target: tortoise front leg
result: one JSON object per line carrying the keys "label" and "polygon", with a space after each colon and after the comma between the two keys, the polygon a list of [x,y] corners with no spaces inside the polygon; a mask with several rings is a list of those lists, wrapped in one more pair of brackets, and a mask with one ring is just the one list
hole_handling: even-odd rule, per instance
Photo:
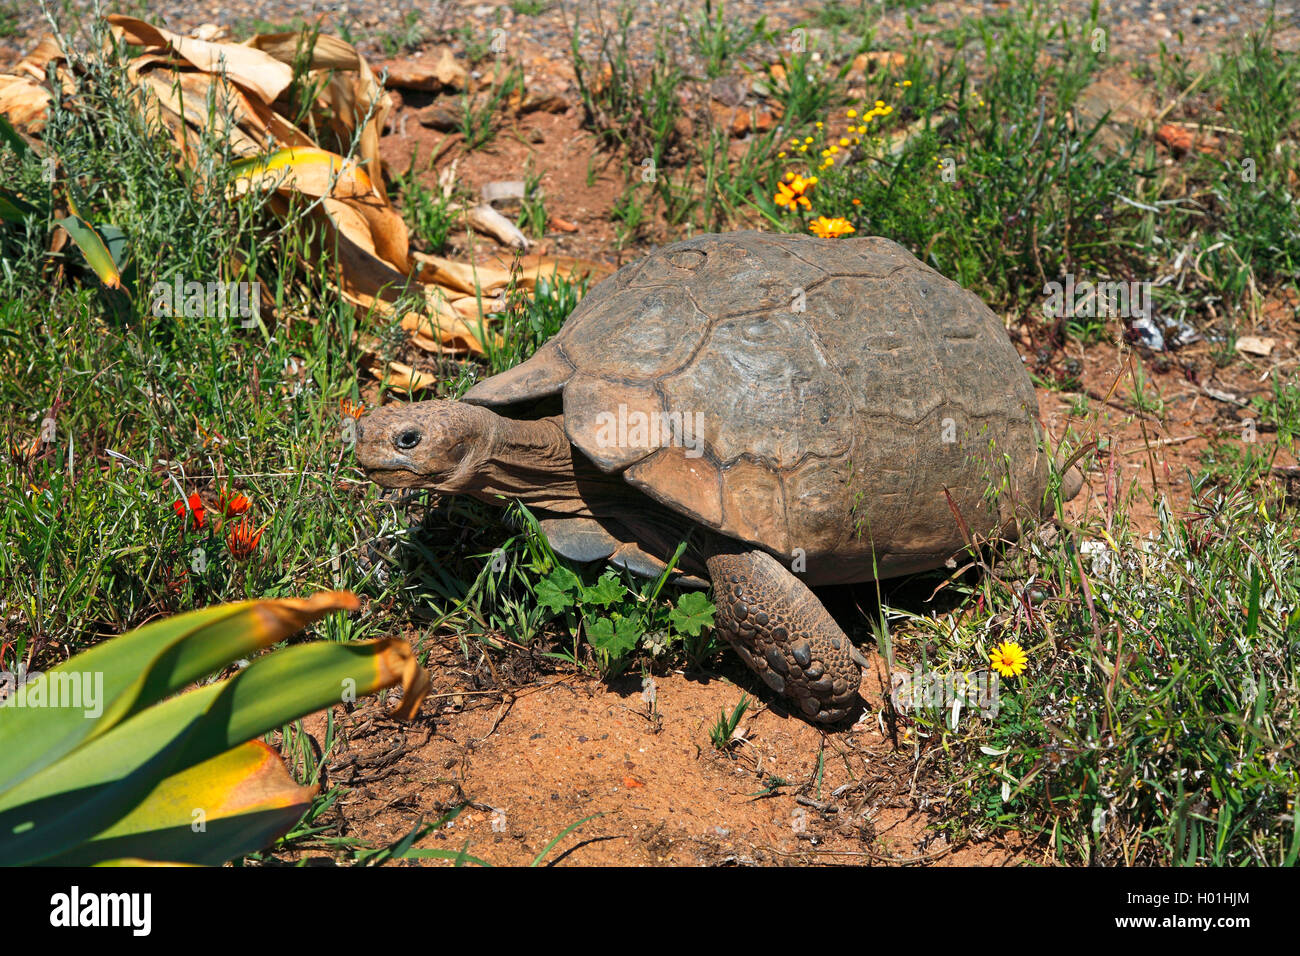
{"label": "tortoise front leg", "polygon": [[745,661],[774,690],[795,702],[800,713],[813,720],[826,723],[842,720],[855,709],[861,674],[859,666],[868,664],[808,587],[767,552],[753,551],[713,556],[706,561],[714,586],[717,613],[716,626]]}

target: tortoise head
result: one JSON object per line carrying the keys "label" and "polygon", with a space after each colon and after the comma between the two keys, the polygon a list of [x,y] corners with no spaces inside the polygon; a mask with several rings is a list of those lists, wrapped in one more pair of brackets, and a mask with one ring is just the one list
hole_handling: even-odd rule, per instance
{"label": "tortoise head", "polygon": [[453,401],[438,401],[384,406],[358,421],[356,459],[369,478],[384,487],[427,487],[449,492],[461,491],[472,485],[479,470],[490,457],[498,417],[486,408]]}

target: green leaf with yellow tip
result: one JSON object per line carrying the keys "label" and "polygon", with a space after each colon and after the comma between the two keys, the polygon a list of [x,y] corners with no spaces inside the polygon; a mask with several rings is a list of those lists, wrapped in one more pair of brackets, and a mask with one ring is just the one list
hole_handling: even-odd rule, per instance
{"label": "green leaf with yellow tip", "polygon": [[102,239],[92,226],[75,214],[57,220],[57,225],[63,227],[81,251],[87,262],[106,287],[116,289],[121,287],[121,274],[117,266]]}
{"label": "green leaf with yellow tip", "polygon": [[0,866],[39,862],[63,855],[107,830],[145,799],[159,780],[190,769],[246,741],[320,709],[401,683],[405,691],[400,717],[410,713],[427,688],[427,678],[406,642],[387,639],[353,644],[317,643],[293,646],[259,658],[230,679],[170,698],[131,717],[0,796]]}
{"label": "green leaf with yellow tip", "polygon": [[329,196],[337,199],[366,197],[376,194],[371,180],[356,161],[317,147],[287,147],[265,154],[238,161],[231,165],[235,180],[231,187],[232,195],[240,195],[252,189],[289,189],[314,197]]}
{"label": "green leaf with yellow tip", "polygon": [[288,772],[276,751],[260,740],[243,744],[163,780],[137,807],[92,840],[47,862],[57,865],[101,865],[112,860],[130,860],[132,866],[147,861],[177,865],[219,865],[232,857],[257,851],[291,828],[308,808],[318,788],[299,785]]}
{"label": "green leaf with yellow tip", "polygon": [[24,700],[45,690],[45,697],[51,697],[57,687],[72,689],[74,682],[98,684],[98,717],[86,717],[86,708],[0,706],[0,784],[0,799],[13,785],[64,757],[82,743],[104,733],[130,715],[168,697],[202,677],[284,639],[328,613],[358,608],[356,596],[346,592],[323,592],[304,599],[258,600],[217,606],[157,621],[94,647],[46,673],[30,680],[20,692]]}
{"label": "green leaf with yellow tip", "polygon": [[[43,863],[115,865],[218,863],[269,844],[298,820],[315,791],[295,784],[273,751],[255,739],[302,716],[400,683],[405,694],[393,717],[409,720],[428,690],[428,677],[405,642],[391,639],[351,644],[303,644],[264,654],[227,680],[193,688],[198,679],[276,642],[331,610],[356,609],[356,597],[345,592],[328,592],[306,599],[263,600],[210,608],[158,622],[106,642],[11,691],[0,715],[0,865]],[[85,674],[96,692],[75,701],[70,695]]]}

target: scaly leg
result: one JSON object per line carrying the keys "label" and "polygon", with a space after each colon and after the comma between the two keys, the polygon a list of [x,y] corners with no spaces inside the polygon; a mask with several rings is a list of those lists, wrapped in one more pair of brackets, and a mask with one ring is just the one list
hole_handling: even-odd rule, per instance
{"label": "scaly leg", "polygon": [[716,555],[706,561],[714,586],[718,628],[744,660],[774,690],[793,701],[804,716],[821,723],[837,722],[854,712],[861,675],[860,665],[868,664],[808,587],[767,552],[756,551]]}

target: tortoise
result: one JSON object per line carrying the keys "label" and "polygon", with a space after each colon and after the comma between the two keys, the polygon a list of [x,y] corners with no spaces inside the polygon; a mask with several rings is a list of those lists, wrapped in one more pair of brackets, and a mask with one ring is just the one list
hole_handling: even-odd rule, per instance
{"label": "tortoise", "polygon": [[[380,486],[430,488],[498,503],[514,498],[535,510],[553,550],[575,561],[607,560],[640,576],[660,575],[683,538],[690,542],[674,571],[683,585],[713,585],[717,627],[751,669],[813,722],[834,723],[856,711],[863,658],[809,587],[887,578],[945,566],[973,540],[1015,536],[1023,520],[1040,520],[1052,472],[1030,379],[1001,322],[982,301],[884,237],[833,239],[741,232],[701,236],[661,248],[593,287],[556,334],[523,363],[472,386],[461,399],[383,406],[359,422],[357,461]],[[1079,489],[1074,470],[1059,485],[1066,499]]]}

